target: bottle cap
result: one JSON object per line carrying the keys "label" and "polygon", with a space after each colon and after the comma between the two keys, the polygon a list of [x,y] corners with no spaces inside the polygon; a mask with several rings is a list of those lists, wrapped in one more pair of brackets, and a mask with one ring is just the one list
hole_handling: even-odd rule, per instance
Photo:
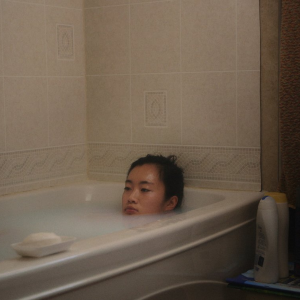
{"label": "bottle cap", "polygon": [[268,196],[273,197],[277,204],[278,203],[287,203],[287,198],[285,193],[273,192],[265,192],[265,195]]}

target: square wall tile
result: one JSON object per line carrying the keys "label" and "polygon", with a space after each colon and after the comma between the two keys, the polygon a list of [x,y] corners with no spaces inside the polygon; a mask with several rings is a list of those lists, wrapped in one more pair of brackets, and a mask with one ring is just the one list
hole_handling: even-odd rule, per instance
{"label": "square wall tile", "polygon": [[237,66],[238,70],[260,70],[260,31],[259,8],[259,0],[245,0],[241,1],[237,1]]}
{"label": "square wall tile", "polygon": [[134,143],[159,144],[181,144],[181,93],[180,74],[157,74],[155,75],[140,75],[132,76],[132,89],[131,93],[132,99],[132,123],[133,141]]}
{"label": "square wall tile", "polygon": [[237,83],[237,146],[244,147],[260,147],[260,71],[246,71],[244,72],[238,72]]}
{"label": "square wall tile", "polygon": [[108,6],[119,5],[128,4],[129,2],[129,0],[84,0],[84,4],[85,8],[92,8],[104,6]]}
{"label": "square wall tile", "polygon": [[112,6],[93,9],[85,9],[85,23],[86,45],[86,53],[87,75],[113,74],[128,74],[129,72],[129,6]]}
{"label": "square wall tile", "polygon": [[48,93],[49,111],[49,142],[50,146],[58,146],[82,143],[86,143],[86,108],[85,85],[85,77],[53,77],[48,79],[49,83]]}
{"label": "square wall tile", "polygon": [[46,51],[44,7],[40,5],[19,3],[20,2],[2,1],[2,15],[3,51],[4,73],[5,76],[42,76],[46,75]]}
{"label": "square wall tile", "polygon": [[183,117],[183,144],[190,145],[221,146],[236,146],[236,74],[232,72],[217,72],[215,73],[183,74],[182,111]]}
{"label": "square wall tile", "polygon": [[84,0],[45,0],[45,4],[51,6],[62,7],[74,9],[83,9],[83,1],[86,1]]}
{"label": "square wall tile", "polygon": [[45,1],[46,0],[9,0],[12,1],[23,3],[34,4],[39,4],[44,5]]}
{"label": "square wall tile", "polygon": [[224,71],[235,70],[236,66],[236,0],[182,0],[182,13],[181,38],[182,52],[182,70],[187,72],[210,71]]}
{"label": "square wall tile", "polygon": [[47,78],[31,77],[5,77],[4,82],[5,112],[6,126],[6,150],[8,151],[40,148],[48,146],[48,123],[47,100]]}
{"label": "square wall tile", "polygon": [[130,78],[126,75],[114,76],[87,76],[88,122],[88,142],[131,142],[131,124],[130,101]]}
{"label": "square wall tile", "polygon": [[0,3],[0,76],[3,76],[3,46],[2,29],[2,9],[1,0]]}
{"label": "square wall tile", "polygon": [[3,88],[3,77],[0,77],[0,152],[4,152],[5,150],[5,116],[4,105]]}
{"label": "square wall tile", "polygon": [[50,7],[46,7],[47,35],[47,48],[48,70],[48,75],[53,76],[83,76],[85,73],[85,60],[83,18],[83,11],[63,8]]}
{"label": "square wall tile", "polygon": [[131,65],[132,73],[151,73],[174,72],[180,71],[180,1],[175,1],[153,2],[152,3],[136,4],[131,5],[131,22],[130,26],[131,38]]}

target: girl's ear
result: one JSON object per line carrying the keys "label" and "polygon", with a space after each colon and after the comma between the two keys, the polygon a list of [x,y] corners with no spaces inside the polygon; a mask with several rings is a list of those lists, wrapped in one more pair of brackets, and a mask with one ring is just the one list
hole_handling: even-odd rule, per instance
{"label": "girl's ear", "polygon": [[167,211],[173,210],[176,206],[178,202],[178,198],[177,196],[173,196],[167,200],[164,207],[164,210]]}

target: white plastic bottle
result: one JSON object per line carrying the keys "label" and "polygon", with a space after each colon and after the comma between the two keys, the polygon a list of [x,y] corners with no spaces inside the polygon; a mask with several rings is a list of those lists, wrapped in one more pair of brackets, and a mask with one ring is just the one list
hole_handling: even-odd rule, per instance
{"label": "white plastic bottle", "polygon": [[255,255],[254,276],[255,281],[266,283],[276,283],[279,277],[278,256],[278,214],[276,202],[273,198],[269,196],[264,196],[260,201],[258,207],[256,223],[256,251]]}
{"label": "white plastic bottle", "polygon": [[283,193],[269,192],[265,194],[274,199],[277,205],[278,215],[278,254],[279,274],[279,278],[285,278],[289,276],[288,255],[288,245],[289,223],[289,212],[287,199],[286,194]]}

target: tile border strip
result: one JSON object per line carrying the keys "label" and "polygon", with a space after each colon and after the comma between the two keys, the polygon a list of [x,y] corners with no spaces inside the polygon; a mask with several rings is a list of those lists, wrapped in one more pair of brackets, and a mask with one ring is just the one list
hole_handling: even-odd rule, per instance
{"label": "tile border strip", "polygon": [[31,186],[57,185],[61,182],[88,178],[92,179],[114,181],[123,181],[131,162],[141,156],[151,153],[166,155],[175,154],[178,158],[178,163],[184,168],[186,183],[192,186],[213,188],[232,189],[261,190],[260,159],[260,148],[209,147],[195,146],[165,145],[125,144],[102,143],[91,143],[87,145],[77,145],[3,153],[0,153],[0,188],[3,194],[16,189],[21,191],[26,190]]}
{"label": "tile border strip", "polygon": [[52,180],[56,178],[63,177],[73,176],[87,173],[87,156],[86,145],[74,145],[70,146],[56,147],[31,150],[10,152],[6,153],[0,153],[0,186],[7,186],[47,180]]}
{"label": "tile border strip", "polygon": [[182,166],[185,171],[185,177],[187,181],[198,182],[201,187],[206,187],[205,182],[210,182],[221,183],[226,186],[227,181],[229,189],[235,183],[242,187],[245,186],[253,186],[255,190],[260,190],[261,184],[260,155],[260,148],[217,147],[188,146],[172,145],[150,145],[128,144],[90,143],[88,146],[88,155],[89,159],[88,163],[89,177],[114,178],[120,178],[120,175],[125,175],[132,161],[148,153],[153,153],[165,155],[175,154],[178,158],[178,163]]}

